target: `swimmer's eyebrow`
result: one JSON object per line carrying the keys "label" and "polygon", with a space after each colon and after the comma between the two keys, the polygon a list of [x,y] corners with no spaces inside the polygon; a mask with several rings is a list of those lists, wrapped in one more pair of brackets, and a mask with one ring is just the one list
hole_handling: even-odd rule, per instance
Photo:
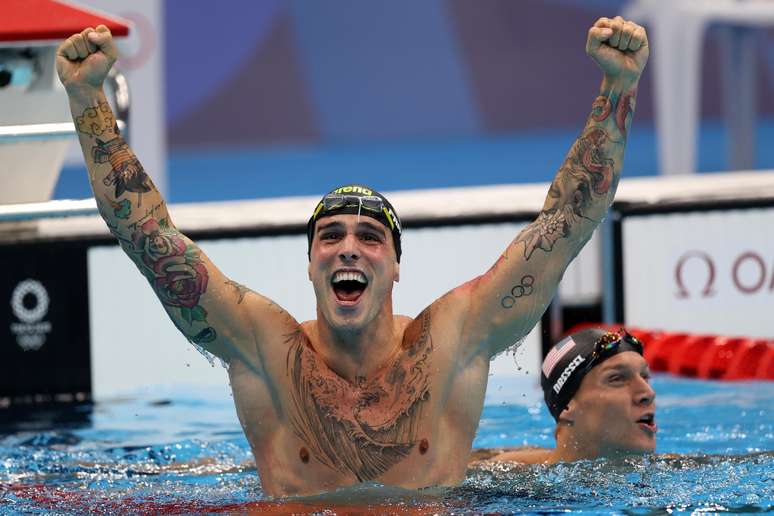
{"label": "swimmer's eyebrow", "polygon": [[[370,229],[378,233],[383,237],[387,235],[381,225],[364,220],[361,220],[358,224],[358,226],[365,226]],[[316,231],[318,233],[325,230],[330,228],[339,229],[344,227],[343,223],[336,221],[332,221],[330,222],[318,225]]]}
{"label": "swimmer's eyebrow", "polygon": [[610,371],[616,370],[621,371],[630,371],[631,367],[625,364],[603,364],[601,368],[601,372],[604,373]]}
{"label": "swimmer's eyebrow", "polygon": [[322,224],[318,224],[316,233],[319,233],[324,230],[326,229],[333,228],[338,228],[343,227],[342,223],[335,221],[334,221]]}
{"label": "swimmer's eyebrow", "polygon": [[[600,369],[602,374],[603,374],[609,371],[621,371],[630,372],[636,370],[630,366],[626,364],[603,364]],[[639,371],[640,374],[644,373],[648,375],[651,373],[648,365],[644,364],[642,368]]]}
{"label": "swimmer's eyebrow", "polygon": [[385,232],[383,227],[379,224],[373,223],[369,221],[365,220],[361,220],[358,224],[358,226],[365,226],[374,231],[380,234],[381,236],[385,236]]}

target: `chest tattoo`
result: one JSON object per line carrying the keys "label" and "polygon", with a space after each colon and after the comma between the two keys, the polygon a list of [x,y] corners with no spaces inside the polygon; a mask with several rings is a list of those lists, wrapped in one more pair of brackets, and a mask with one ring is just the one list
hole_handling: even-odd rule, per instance
{"label": "chest tattoo", "polygon": [[406,329],[401,353],[382,373],[370,379],[360,377],[353,383],[342,378],[328,368],[314,351],[305,335],[300,331],[288,336],[287,370],[291,384],[292,405],[289,412],[294,433],[307,445],[312,455],[323,464],[338,471],[355,475],[359,481],[374,480],[409,454],[418,441],[417,432],[423,409],[430,397],[429,380],[432,340],[430,334],[430,313],[427,309]]}

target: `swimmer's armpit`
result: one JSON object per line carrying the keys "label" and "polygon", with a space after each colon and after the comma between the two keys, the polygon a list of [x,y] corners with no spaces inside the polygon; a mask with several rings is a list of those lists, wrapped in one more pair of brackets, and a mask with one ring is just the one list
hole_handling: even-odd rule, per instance
{"label": "swimmer's armpit", "polygon": [[235,281],[227,280],[225,283],[233,288],[237,297],[237,304],[241,304],[244,299],[245,295],[249,293],[255,294],[255,292],[243,285]]}
{"label": "swimmer's armpit", "polygon": [[[234,357],[239,359],[258,376],[263,375],[256,356],[252,353],[253,333],[250,316],[260,304],[274,305],[257,293],[225,277],[198,246],[165,219],[158,220],[151,216],[143,217],[143,222],[130,224],[131,235],[128,239],[119,236],[122,247],[148,281],[169,316],[179,331],[212,361],[211,353],[229,365]],[[287,325],[297,325],[290,315],[283,311]],[[259,305],[250,301],[257,300]]]}
{"label": "swimmer's armpit", "polygon": [[298,328],[298,324],[294,318],[285,310],[270,299],[263,296],[257,293],[251,289],[235,281],[229,279],[224,282],[231,288],[237,305],[241,305],[246,298],[248,294],[257,299],[267,307],[275,320],[281,320],[286,327]]}

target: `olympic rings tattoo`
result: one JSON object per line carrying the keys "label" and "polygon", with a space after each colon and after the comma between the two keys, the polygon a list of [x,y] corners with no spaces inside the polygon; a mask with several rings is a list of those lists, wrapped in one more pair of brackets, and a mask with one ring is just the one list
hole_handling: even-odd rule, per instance
{"label": "olympic rings tattoo", "polygon": [[533,293],[534,277],[530,275],[526,275],[521,278],[520,284],[513,286],[510,292],[510,295],[507,295],[501,299],[501,306],[506,309],[510,309],[516,304],[516,300],[524,296],[528,296]]}

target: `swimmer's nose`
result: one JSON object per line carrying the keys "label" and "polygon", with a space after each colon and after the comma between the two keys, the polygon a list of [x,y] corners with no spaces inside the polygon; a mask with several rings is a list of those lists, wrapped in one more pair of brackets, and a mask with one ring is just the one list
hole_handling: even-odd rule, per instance
{"label": "swimmer's nose", "polygon": [[342,239],[339,255],[340,259],[345,262],[353,262],[358,259],[360,254],[357,243],[357,239],[355,235],[347,235]]}
{"label": "swimmer's nose", "polygon": [[641,384],[641,388],[637,391],[635,399],[638,405],[647,406],[652,404],[655,400],[656,395],[655,391],[652,387],[648,382],[641,378],[640,380]]}

